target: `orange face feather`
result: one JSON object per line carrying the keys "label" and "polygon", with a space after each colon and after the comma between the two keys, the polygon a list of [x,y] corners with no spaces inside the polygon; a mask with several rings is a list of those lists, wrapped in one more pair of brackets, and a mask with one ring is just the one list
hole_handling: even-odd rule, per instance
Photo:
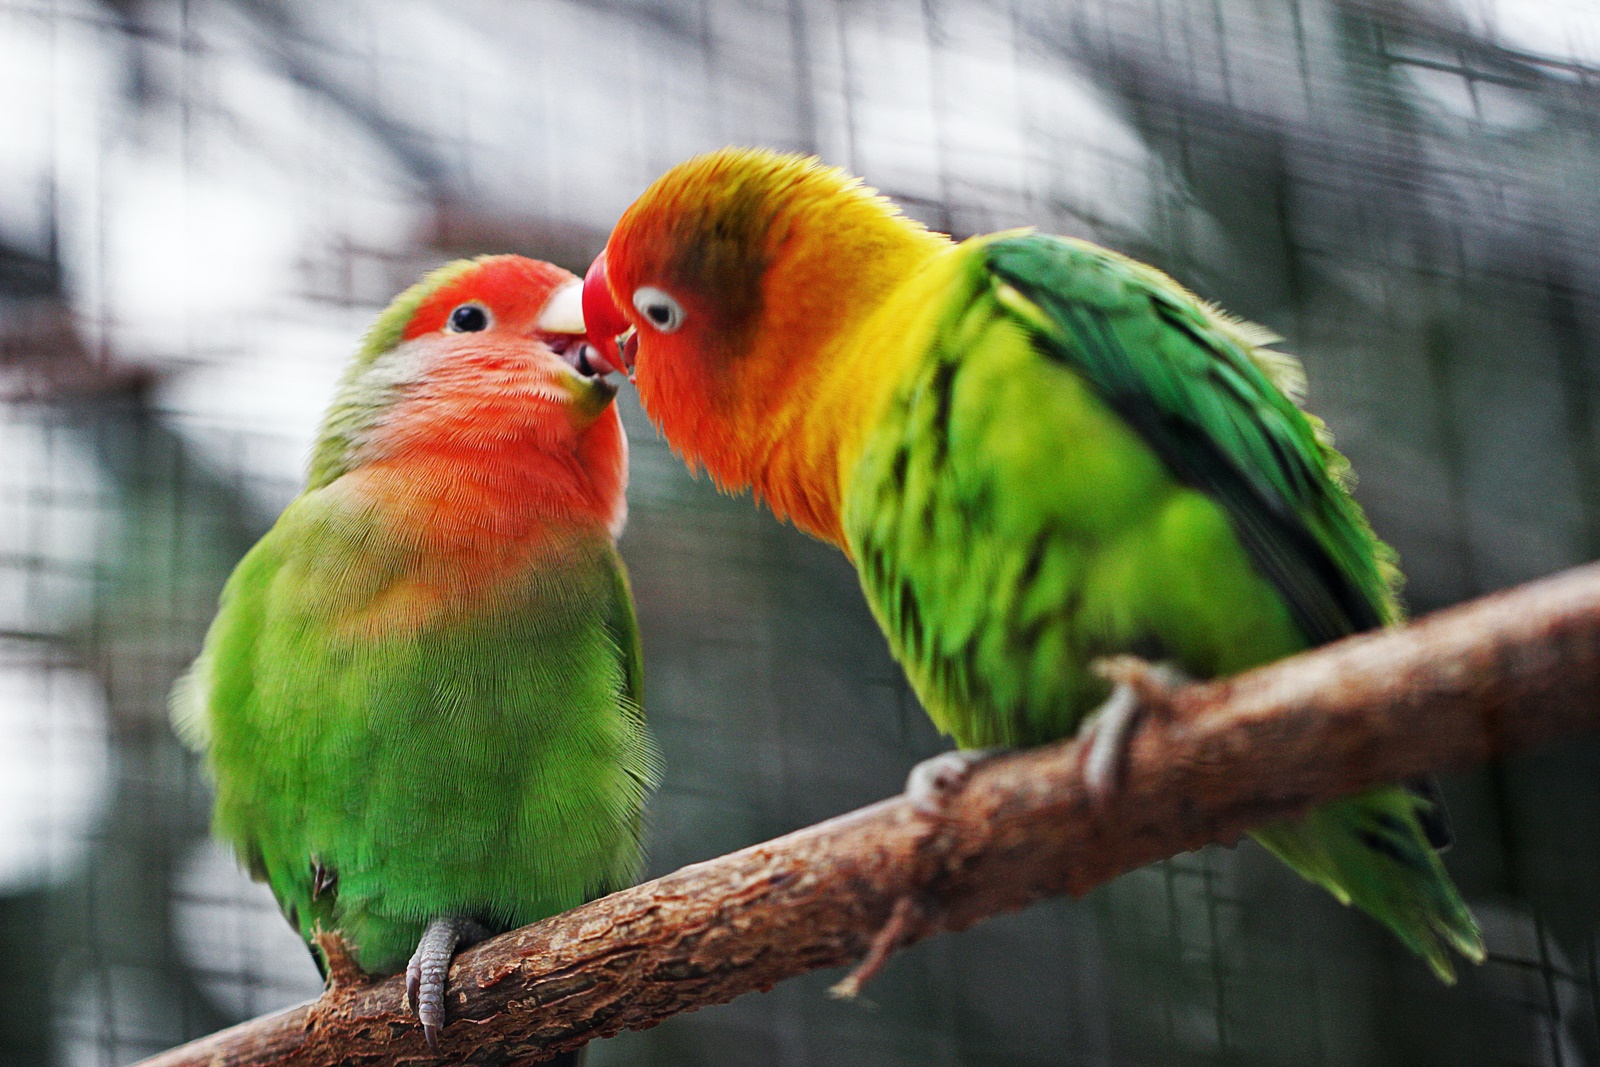
{"label": "orange face feather", "polygon": [[[874,369],[850,358],[849,338],[896,285],[950,242],[900,214],[892,204],[843,172],[809,158],[755,149],[730,148],[689,160],[664,174],[623,214],[587,287],[585,317],[602,323],[622,317],[637,331],[626,354],[647,412],[690,465],[702,465],[724,488],[751,488],[777,512],[815,535],[839,543],[837,469]],[[608,292],[615,311],[597,307]]]}
{"label": "orange face feather", "polygon": [[420,622],[448,604],[466,607],[536,559],[549,566],[573,545],[614,537],[625,521],[626,441],[612,400],[616,386],[574,367],[580,335],[543,329],[541,321],[555,293],[579,280],[559,268],[513,255],[477,260],[422,295],[393,346],[359,363],[343,387],[352,405],[382,403],[382,414],[352,436],[346,470],[327,487],[373,508],[402,551],[404,573],[362,614],[361,627]]}

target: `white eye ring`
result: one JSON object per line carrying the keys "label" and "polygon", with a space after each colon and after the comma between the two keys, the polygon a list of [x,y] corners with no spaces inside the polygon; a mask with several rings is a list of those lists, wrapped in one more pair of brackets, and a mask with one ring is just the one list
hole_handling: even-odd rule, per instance
{"label": "white eye ring", "polygon": [[674,298],[659,288],[646,286],[636,290],[633,295],[633,304],[638,311],[653,328],[662,333],[672,333],[682,326],[686,317],[684,309]]}

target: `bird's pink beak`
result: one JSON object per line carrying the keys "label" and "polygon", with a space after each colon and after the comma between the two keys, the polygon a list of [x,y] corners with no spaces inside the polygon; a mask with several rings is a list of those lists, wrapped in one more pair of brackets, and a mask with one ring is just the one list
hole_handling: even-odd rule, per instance
{"label": "bird's pink beak", "polygon": [[602,362],[608,370],[623,370],[631,376],[635,346],[619,344],[619,336],[631,330],[630,324],[617,305],[610,290],[606,266],[606,256],[603,250],[589,267],[584,280],[582,294],[582,311],[590,345],[599,353],[599,361],[591,360],[598,367]]}

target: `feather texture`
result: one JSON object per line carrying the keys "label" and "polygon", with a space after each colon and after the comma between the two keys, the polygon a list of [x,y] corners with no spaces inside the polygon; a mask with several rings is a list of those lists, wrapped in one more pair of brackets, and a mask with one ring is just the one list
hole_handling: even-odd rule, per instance
{"label": "feather texture", "polygon": [[[1029,234],[970,241],[934,273],[943,296],[925,353],[887,403],[844,490],[844,525],[868,598],[936,723],[965,746],[1033,744],[1072,734],[1109,691],[1087,667],[1098,656],[1129,651],[1207,677],[1231,674],[1397,618],[1390,557],[1342,486],[1339,458],[1327,439],[1268,377],[1284,363],[1262,360],[1241,336],[1163,275],[1089,244]],[[1484,954],[1476,926],[1429,843],[1433,801],[1399,786],[1316,809],[1306,820],[1264,828],[1254,836],[1298,872],[1386,923],[1443,978],[1452,978],[1449,948],[1475,960]]]}
{"label": "feather texture", "polygon": [[[379,320],[341,385],[312,459],[309,486],[233,572],[197,664],[174,692],[174,712],[184,737],[203,749],[218,786],[214,829],[272,889],[286,915],[308,941],[318,927],[343,933],[362,969],[382,975],[403,967],[431,918],[461,915],[497,931],[546,917],[632,880],[640,857],[640,810],[657,768],[643,719],[639,641],[626,574],[612,542],[624,516],[625,444],[609,387],[576,374],[531,327],[552,290],[575,279],[558,269],[512,256],[447,266],[404,295]],[[488,309],[487,328],[452,333],[446,316],[465,301]]]}
{"label": "feather texture", "polygon": [[[1089,668],[1097,657],[1125,652],[1172,663],[1195,677],[1225,676],[1398,618],[1397,567],[1348,492],[1349,470],[1321,423],[1296,407],[1305,382],[1293,358],[1266,348],[1274,336],[1204,303],[1158,271],[1087,243],[1017,231],[955,243],[905,220],[851,178],[811,160],[754,149],[726,149],[670,170],[624,214],[606,249],[607,278],[620,308],[639,284],[663,288],[688,312],[668,335],[637,317],[636,379],[647,410],[672,444],[729,488],[751,488],[777,512],[841,546],[855,559],[868,601],[933,721],[964,747],[1034,744],[1072,735],[1109,692]],[[1451,947],[1473,960],[1484,956],[1477,928],[1423,832],[1437,815],[1428,797],[1394,786],[1318,810],[1305,820],[1263,830],[1260,840],[1303,875],[1379,918],[1448,978]],[[718,287],[683,267],[709,247],[742,289],[740,330],[726,332]],[[723,226],[733,188],[740,206],[738,226]]]}

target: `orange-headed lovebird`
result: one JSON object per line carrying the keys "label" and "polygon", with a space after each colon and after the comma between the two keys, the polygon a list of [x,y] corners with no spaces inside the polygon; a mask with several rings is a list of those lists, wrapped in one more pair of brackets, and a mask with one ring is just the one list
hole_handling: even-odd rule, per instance
{"label": "orange-headed lovebird", "polygon": [[[625,211],[586,281],[585,316],[604,363],[630,365],[646,410],[679,454],[729,489],[751,489],[778,514],[848,552],[891,647],[936,725],[965,749],[1036,744],[1072,735],[1093,721],[1090,776],[1103,790],[1135,707],[1127,664],[1154,661],[1167,676],[1224,676],[1396,619],[1395,565],[1347,490],[1347,466],[1316,419],[1298,409],[1299,365],[1265,346],[1277,339],[1204,303],[1161,272],[1086,242],[1013,230],[958,242],[922,227],[854,178],[807,157],[729,148],[674,166]],[[1380,788],[1255,831],[1255,838],[1302,875],[1383,922],[1447,981],[1453,977],[1449,948],[1476,962],[1485,954],[1479,931],[1433,848],[1440,814],[1424,789]],[[947,760],[920,784],[946,782]]]}

